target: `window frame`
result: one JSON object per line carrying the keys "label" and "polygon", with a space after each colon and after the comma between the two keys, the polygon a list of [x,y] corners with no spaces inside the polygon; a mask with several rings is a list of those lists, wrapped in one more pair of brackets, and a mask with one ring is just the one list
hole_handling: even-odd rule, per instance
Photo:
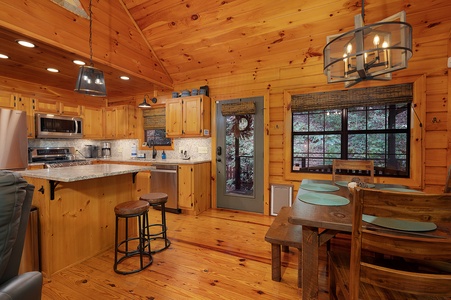
{"label": "window frame", "polygon": [[[301,170],[294,170],[294,162],[300,160],[300,157],[295,155],[294,151],[291,151],[291,172],[311,174],[316,172],[326,174],[332,174],[332,156],[336,156],[335,159],[348,159],[349,155],[348,147],[349,141],[349,136],[357,134],[361,134],[365,135],[366,139],[373,134],[382,134],[385,136],[391,134],[401,134],[406,135],[406,139],[408,143],[405,150],[407,159],[405,162],[407,174],[400,175],[380,174],[380,170],[374,174],[378,177],[386,177],[407,178],[410,173],[410,138],[411,114],[410,101],[404,103],[400,102],[393,104],[388,103],[374,106],[365,106],[351,107],[339,109],[324,109],[312,111],[300,111],[292,112],[292,117],[298,113],[307,115],[308,119],[314,114],[321,115],[324,123],[326,120],[326,114],[329,115],[329,112],[336,113],[340,115],[341,124],[340,128],[328,130],[323,128],[325,130],[293,131],[294,126],[293,121],[291,127],[292,143],[291,148],[293,149],[295,143],[294,140],[297,136],[304,136],[308,137],[317,135],[325,138],[335,136],[340,136],[340,152],[334,153],[324,151],[316,155],[323,155],[317,158],[323,161],[323,166],[304,166],[304,160],[302,160]],[[364,112],[366,120],[371,113],[371,111],[383,109],[387,118],[389,117],[390,105],[400,105],[401,103],[404,107],[403,111],[407,111],[407,128],[393,129],[388,128],[380,129],[364,129],[360,130],[348,128],[349,112],[358,111]],[[368,152],[366,148],[365,153],[359,153],[360,157],[356,159],[369,159],[374,153]],[[314,158],[315,154],[308,151],[307,158]],[[310,168],[313,171],[302,171],[304,167]],[[330,168],[323,168],[328,165],[326,161],[330,162]],[[383,161],[386,161],[387,153],[385,153]],[[375,167],[377,162],[383,159],[375,159]],[[357,110],[355,108],[364,108]]]}
{"label": "window frame", "polygon": [[[413,83],[413,97],[412,106],[415,111],[411,108],[410,141],[410,174],[408,178],[387,177],[383,176],[375,179],[377,183],[388,183],[404,185],[414,188],[424,189],[424,144],[423,140],[424,132],[424,127],[421,120],[425,120],[426,114],[425,108],[426,92],[426,77],[423,75],[414,77],[398,78],[385,83],[377,82],[376,86],[374,81],[359,82],[359,88],[408,83]],[[306,86],[293,90],[284,90],[284,126],[283,171],[284,179],[288,181],[301,181],[305,179],[331,180],[331,174],[300,173],[291,171],[291,161],[292,131],[291,127],[292,121],[291,103],[292,95],[320,92],[336,91],[341,88],[337,85],[322,85],[318,86]]]}

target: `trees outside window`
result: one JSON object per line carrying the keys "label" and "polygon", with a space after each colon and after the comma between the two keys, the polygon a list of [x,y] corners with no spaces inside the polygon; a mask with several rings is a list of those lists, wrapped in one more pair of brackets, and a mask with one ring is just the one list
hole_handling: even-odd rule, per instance
{"label": "trees outside window", "polygon": [[410,137],[410,102],[370,106],[349,107],[340,109],[332,109],[309,111],[292,111],[292,172],[308,172],[331,173],[332,159],[363,159],[374,160],[376,176],[409,177]]}

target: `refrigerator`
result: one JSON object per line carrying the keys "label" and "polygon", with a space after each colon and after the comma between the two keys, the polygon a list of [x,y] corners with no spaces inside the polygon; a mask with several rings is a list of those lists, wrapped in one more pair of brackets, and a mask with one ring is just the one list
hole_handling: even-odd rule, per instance
{"label": "refrigerator", "polygon": [[[23,111],[0,108],[0,170],[5,170],[18,171],[25,170],[28,166],[28,148],[27,127],[26,112]],[[40,257],[38,209],[34,205],[31,208],[22,257],[19,269],[19,273],[31,271],[40,271]]]}
{"label": "refrigerator", "polygon": [[28,148],[27,131],[26,112],[23,111],[0,108],[0,170],[12,170],[16,171],[25,170],[28,166]]}

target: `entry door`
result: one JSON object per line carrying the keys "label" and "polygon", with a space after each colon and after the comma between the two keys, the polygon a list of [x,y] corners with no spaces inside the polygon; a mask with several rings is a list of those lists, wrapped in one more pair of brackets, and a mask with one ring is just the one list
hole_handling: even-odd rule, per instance
{"label": "entry door", "polygon": [[[264,127],[263,112],[263,97],[253,97],[255,98],[237,99],[217,102],[217,125],[217,147],[216,151],[217,157],[217,207],[262,213],[264,209],[263,188],[263,132]],[[252,113],[253,103],[255,108]]]}

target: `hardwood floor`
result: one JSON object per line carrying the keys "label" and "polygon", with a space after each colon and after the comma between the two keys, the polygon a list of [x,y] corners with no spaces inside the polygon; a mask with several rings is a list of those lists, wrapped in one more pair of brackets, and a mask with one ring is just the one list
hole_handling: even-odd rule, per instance
{"label": "hardwood floor", "polygon": [[[212,209],[197,216],[181,215],[167,213],[168,235],[172,243],[171,247],[153,256],[153,265],[138,273],[129,275],[118,275],[113,270],[114,252],[112,248],[92,258],[70,267],[53,276],[50,280],[44,282],[43,299],[199,299],[301,299],[301,289],[297,288],[296,253],[297,249],[290,248],[290,253],[283,253],[283,274],[281,282],[271,281],[270,246],[264,239],[265,234],[274,217],[235,211]],[[320,300],[328,299],[326,283],[325,247],[321,253],[320,276]],[[150,209],[151,220],[160,219],[160,212]]]}

